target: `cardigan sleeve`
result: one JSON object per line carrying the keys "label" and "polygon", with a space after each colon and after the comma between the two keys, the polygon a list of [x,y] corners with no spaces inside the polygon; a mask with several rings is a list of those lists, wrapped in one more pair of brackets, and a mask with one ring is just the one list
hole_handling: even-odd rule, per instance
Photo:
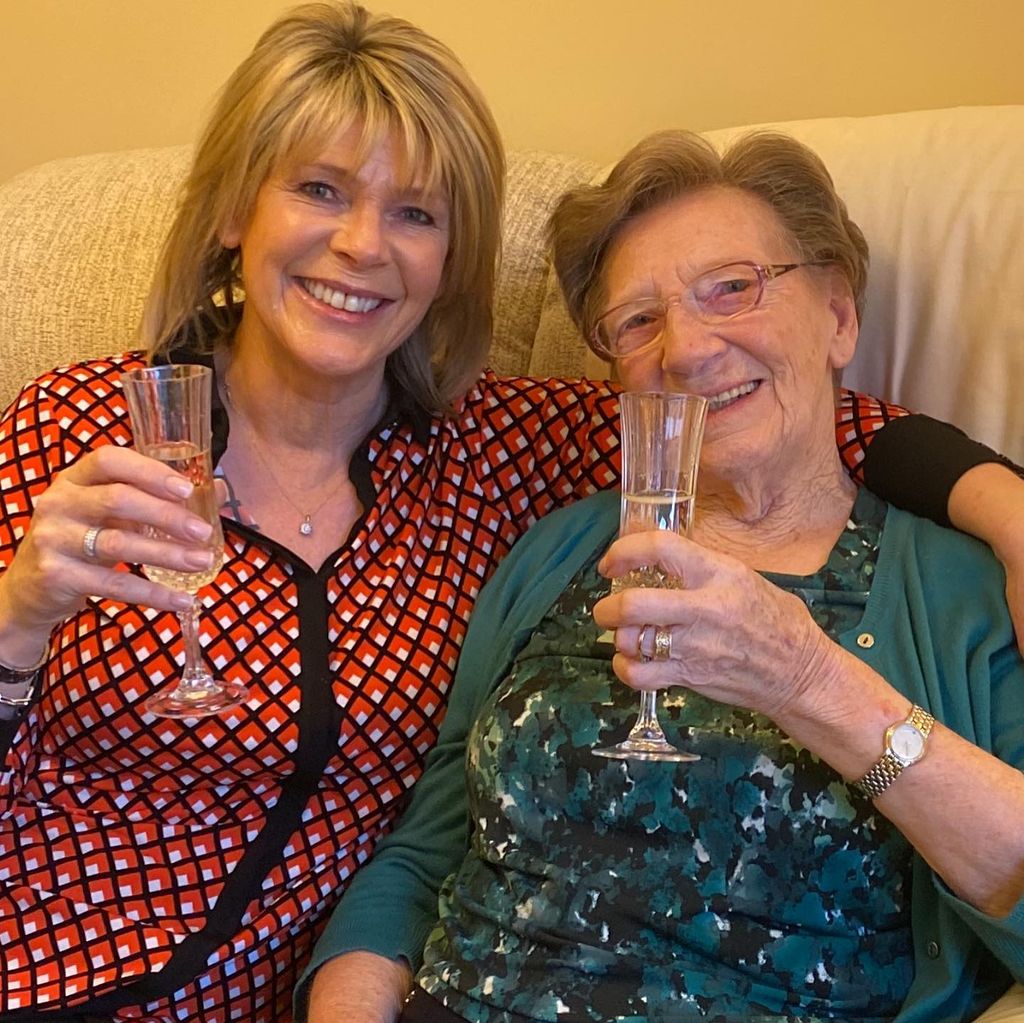
{"label": "cardigan sleeve", "polygon": [[[884,611],[894,629],[884,642],[875,642],[876,662],[869,653],[864,658],[892,681],[914,701],[928,708],[949,728],[1018,771],[1024,769],[1024,665],[1002,595],[1006,574],[989,550],[978,541],[890,508],[883,537],[891,558],[873,584],[889,595]],[[993,990],[1011,978],[1024,981],[1024,900],[1020,900],[1004,918],[988,915],[956,896],[920,855],[915,856],[912,907],[916,975],[899,1023],[933,1019],[936,1006],[968,1016],[968,1002],[987,985]],[[980,962],[986,980],[978,981],[976,971]],[[913,664],[922,664],[922,671],[914,673]]]}
{"label": "cardigan sleeve", "polygon": [[[978,736],[994,756],[1019,770],[1024,770],[1024,666],[1008,622],[1001,616],[988,627],[978,649],[985,654],[970,660],[967,668],[976,697],[974,706],[986,709],[988,718]],[[1005,917],[996,917],[982,912],[956,896],[934,872],[932,881],[941,905],[956,917],[1002,962],[1017,981],[1024,981],[1024,896]],[[1000,593],[1001,575],[994,572],[988,590]],[[969,589],[964,595],[970,599]]]}
{"label": "cardigan sleeve", "polygon": [[506,558],[479,597],[471,619],[438,742],[426,759],[423,775],[416,784],[411,802],[393,833],[381,841],[369,863],[358,872],[330,919],[295,992],[296,1020],[302,1021],[313,973],[328,960],[349,951],[364,950],[392,959],[404,958],[417,969],[428,934],[438,919],[437,894],[443,880],[458,868],[468,849],[470,814],[465,781],[465,755],[469,733],[486,699],[505,675],[539,621],[598,544],[609,543],[618,526],[618,493],[603,493],[550,515],[530,531]]}

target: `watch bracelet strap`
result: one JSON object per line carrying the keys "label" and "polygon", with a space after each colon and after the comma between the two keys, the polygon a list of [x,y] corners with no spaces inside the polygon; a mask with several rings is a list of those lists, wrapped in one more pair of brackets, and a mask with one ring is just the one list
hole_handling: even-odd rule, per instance
{"label": "watch bracelet strap", "polygon": [[[865,775],[853,783],[854,787],[874,799],[880,796],[896,779],[903,771],[905,765],[887,749],[881,757]],[[923,708],[915,704],[907,718],[902,723],[912,724],[926,740],[936,719]]]}
{"label": "watch bracelet strap", "polygon": [[0,721],[19,720],[35,700],[40,672],[48,660],[49,652],[48,647],[35,664],[27,667],[13,667],[0,660]]}

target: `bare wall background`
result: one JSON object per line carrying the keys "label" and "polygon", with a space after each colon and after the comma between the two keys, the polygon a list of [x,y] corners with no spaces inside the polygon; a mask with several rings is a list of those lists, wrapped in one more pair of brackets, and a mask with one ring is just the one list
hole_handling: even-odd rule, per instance
{"label": "bare wall background", "polygon": [[[700,129],[791,118],[872,113],[966,104],[1024,103],[1024,63],[1019,56],[1024,35],[1024,4],[1016,0],[662,0],[368,0],[369,6],[411,19],[441,37],[462,57],[489,97],[509,146],[565,150],[606,162],[651,129],[675,125]],[[290,4],[279,0],[0,0],[0,180],[45,159],[105,150],[181,143],[193,138],[216,89],[265,26]]]}

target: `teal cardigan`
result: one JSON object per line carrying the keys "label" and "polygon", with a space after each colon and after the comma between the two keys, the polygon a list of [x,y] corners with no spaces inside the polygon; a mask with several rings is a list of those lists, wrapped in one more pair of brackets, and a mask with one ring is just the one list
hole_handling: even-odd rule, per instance
{"label": "teal cardigan", "polygon": [[[410,804],[395,831],[380,843],[371,861],[355,876],[320,940],[297,992],[297,1017],[300,1021],[311,974],[328,959],[359,948],[418,966],[427,936],[438,919],[437,894],[441,881],[459,865],[468,848],[468,813],[464,774],[466,736],[487,696],[505,675],[540,619],[593,552],[608,545],[618,529],[618,494],[602,493],[544,518],[516,545],[478,599],[462,653],[446,718]],[[863,618],[855,629],[841,636],[841,644],[950,728],[1006,762],[1024,768],[1024,671],[1003,597],[1005,580],[1001,566],[979,542],[889,507],[875,577]],[[955,897],[919,855],[914,857],[912,898],[915,978],[897,1023],[971,1019],[1016,980],[1024,980],[1024,898],[1004,920],[987,916]],[[875,641],[866,648],[856,641],[866,633]]]}

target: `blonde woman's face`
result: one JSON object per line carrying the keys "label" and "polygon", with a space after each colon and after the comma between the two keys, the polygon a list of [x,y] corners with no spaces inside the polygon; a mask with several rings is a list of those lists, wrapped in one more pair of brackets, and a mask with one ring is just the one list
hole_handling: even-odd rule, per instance
{"label": "blonde woman's face", "polygon": [[261,187],[248,222],[225,233],[224,245],[241,249],[241,274],[247,300],[236,339],[237,352],[258,352],[261,358],[316,380],[379,386],[386,358],[414,332],[440,290],[449,241],[449,206],[445,197],[406,180],[395,139],[385,138],[360,150],[361,125],[357,124],[333,136],[320,151],[282,162]]}

